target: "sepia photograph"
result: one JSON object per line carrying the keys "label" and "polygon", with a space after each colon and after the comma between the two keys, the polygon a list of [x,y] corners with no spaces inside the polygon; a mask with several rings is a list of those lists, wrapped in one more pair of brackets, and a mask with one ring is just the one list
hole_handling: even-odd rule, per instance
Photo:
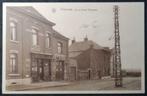
{"label": "sepia photograph", "polygon": [[98,3],[87,2],[75,3],[37,3],[38,2],[30,3],[22,3],[18,2],[16,3],[10,2],[12,3],[5,2],[3,5],[3,43],[2,84],[2,92],[6,94],[44,94],[57,93],[55,94],[69,93],[96,94],[103,93],[101,94],[114,93],[145,93],[145,74],[144,51],[144,2],[134,2]]}

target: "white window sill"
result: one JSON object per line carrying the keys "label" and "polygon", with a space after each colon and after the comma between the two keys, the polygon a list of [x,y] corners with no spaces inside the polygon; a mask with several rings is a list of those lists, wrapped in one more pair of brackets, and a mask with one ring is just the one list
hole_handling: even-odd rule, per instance
{"label": "white window sill", "polygon": [[19,76],[21,75],[16,73],[16,74],[11,73],[13,74],[7,74],[10,76]]}
{"label": "white window sill", "polygon": [[19,43],[19,41],[11,40],[10,41],[10,42],[17,43]]}

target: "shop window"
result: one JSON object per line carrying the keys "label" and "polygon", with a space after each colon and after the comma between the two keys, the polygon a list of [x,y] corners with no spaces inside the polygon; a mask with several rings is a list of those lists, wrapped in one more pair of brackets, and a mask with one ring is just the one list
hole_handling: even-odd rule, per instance
{"label": "shop window", "polygon": [[10,73],[17,73],[18,72],[17,65],[18,62],[17,55],[16,53],[12,53],[11,55],[10,53]]}
{"label": "shop window", "polygon": [[34,46],[38,45],[38,31],[36,29],[32,29],[32,45]]}
{"label": "shop window", "polygon": [[17,23],[15,22],[10,22],[10,36],[11,40],[16,41],[17,39]]}
{"label": "shop window", "polygon": [[46,35],[46,46],[48,49],[51,45],[51,41],[50,43],[51,40],[50,35],[48,32]]}
{"label": "shop window", "polygon": [[58,42],[57,47],[58,45],[57,50],[58,48],[58,53],[62,53],[62,46],[63,48],[62,43]]}

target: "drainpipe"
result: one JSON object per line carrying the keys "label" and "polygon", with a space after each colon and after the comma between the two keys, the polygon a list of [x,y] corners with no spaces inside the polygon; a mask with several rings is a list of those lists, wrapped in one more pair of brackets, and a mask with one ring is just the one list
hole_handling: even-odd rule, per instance
{"label": "drainpipe", "polygon": [[[93,61],[92,57],[93,59],[92,55],[93,56],[92,52],[93,50],[93,45],[90,45],[90,63],[88,71],[90,78],[89,79],[93,78],[92,77],[91,75],[92,71],[92,67],[93,65],[92,66],[93,62],[92,59]],[[94,65],[94,67],[95,67],[95,66]],[[90,72],[90,73],[89,74],[89,72]]]}
{"label": "drainpipe", "polygon": [[24,53],[23,48],[23,41],[24,43],[23,37],[24,29],[23,24],[24,26],[24,21],[22,21],[22,32],[21,30],[22,34],[21,32],[22,44],[22,51],[21,49],[22,53],[22,85],[23,83],[23,77],[24,73],[23,75],[24,68],[23,70],[24,66],[23,61],[24,61],[23,56],[23,51]]}

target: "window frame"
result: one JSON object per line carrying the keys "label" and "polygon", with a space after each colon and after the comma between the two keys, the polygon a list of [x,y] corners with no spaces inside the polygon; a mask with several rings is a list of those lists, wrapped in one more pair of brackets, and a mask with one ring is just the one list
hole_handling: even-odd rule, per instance
{"label": "window frame", "polygon": [[13,41],[17,41],[17,22],[13,21],[10,21],[9,25],[10,29],[9,32],[10,30],[10,40]]}
{"label": "window frame", "polygon": [[46,39],[45,40],[46,48],[50,48],[51,46],[51,35],[50,37],[51,34],[50,33],[46,33]]}
{"label": "window frame", "polygon": [[9,64],[10,68],[9,66],[9,72],[12,74],[18,74],[18,54],[16,53],[10,53],[9,58]]}
{"label": "window frame", "polygon": [[[63,51],[63,44],[60,42],[58,42],[57,45],[57,53],[61,54]],[[59,50],[60,50],[60,51],[59,52]]]}
{"label": "window frame", "polygon": [[[38,29],[32,28],[32,46],[38,46],[39,45]],[[35,38],[35,41],[34,41],[34,38]],[[34,37],[35,36],[35,37]],[[35,42],[35,43],[34,43]]]}

